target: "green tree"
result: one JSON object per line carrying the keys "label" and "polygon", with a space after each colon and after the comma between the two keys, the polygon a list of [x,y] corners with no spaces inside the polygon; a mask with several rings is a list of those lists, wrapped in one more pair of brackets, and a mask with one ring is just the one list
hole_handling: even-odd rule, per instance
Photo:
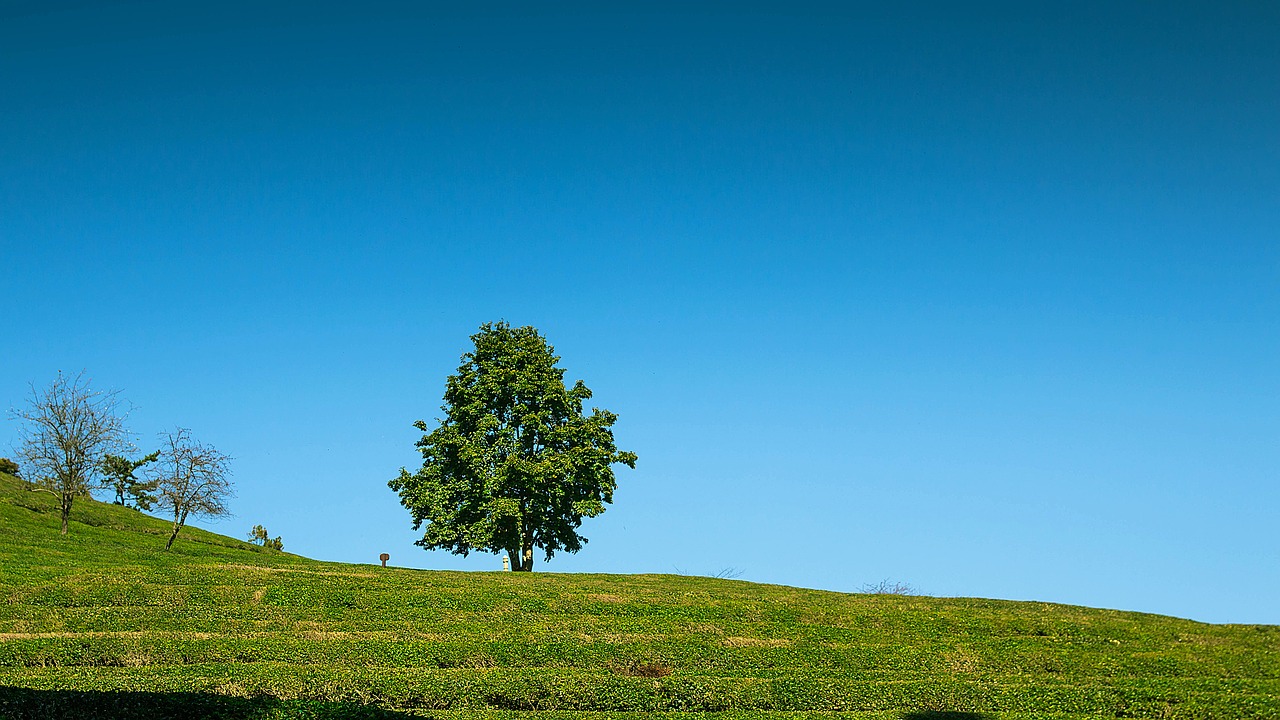
{"label": "green tree", "polygon": [[282,551],[283,547],[282,537],[278,536],[272,539],[264,525],[255,525],[251,530],[249,534],[250,540],[260,545],[268,550],[278,551]]}
{"label": "green tree", "polygon": [[157,498],[152,493],[156,488],[156,482],[144,482],[135,475],[138,469],[159,459],[158,450],[135,461],[123,456],[108,454],[103,457],[101,469],[106,479],[105,485],[116,492],[114,503],[123,506],[128,506],[128,500],[132,499],[136,508],[148,511]]}
{"label": "green tree", "polygon": [[555,366],[560,359],[534,327],[513,328],[505,322],[484,324],[472,338],[476,349],[463,355],[457,373],[447,378],[442,418],[431,432],[423,420],[413,424],[426,435],[416,444],[424,459],[422,467],[412,474],[402,468],[398,477],[388,483],[412,515],[414,529],[427,528],[417,544],[427,549],[444,549],[465,556],[472,551],[507,553],[515,571],[532,571],[535,547],[541,549],[549,561],[556,551],[577,552],[587,540],[577,533],[583,518],[599,515],[611,501],[616,485],[612,464],[623,464],[634,469],[637,455],[617,450],[611,428],[617,419],[614,413],[594,408],[585,415],[582,403],[593,395],[582,381],[566,387],[563,369]]}
{"label": "green tree", "polygon": [[18,463],[7,457],[0,457],[0,473],[4,473],[16,477],[20,477],[20,467]]}

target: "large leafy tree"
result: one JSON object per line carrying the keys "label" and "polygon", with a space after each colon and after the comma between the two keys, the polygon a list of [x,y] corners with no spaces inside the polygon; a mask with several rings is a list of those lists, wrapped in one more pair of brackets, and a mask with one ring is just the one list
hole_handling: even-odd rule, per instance
{"label": "large leafy tree", "polygon": [[635,467],[636,454],[617,450],[612,431],[617,415],[597,408],[585,414],[582,403],[593,395],[581,380],[569,388],[552,347],[532,326],[514,328],[503,322],[484,324],[472,338],[476,349],[463,355],[457,373],[447,378],[442,417],[433,431],[421,420],[413,424],[426,435],[416,444],[425,461],[415,474],[403,469],[389,484],[412,515],[415,530],[427,525],[419,545],[427,549],[445,549],[464,556],[473,551],[507,553],[516,571],[532,571],[535,547],[541,549],[549,561],[556,551],[577,552],[587,540],[577,533],[583,518],[601,514],[612,500],[616,484],[612,464]]}

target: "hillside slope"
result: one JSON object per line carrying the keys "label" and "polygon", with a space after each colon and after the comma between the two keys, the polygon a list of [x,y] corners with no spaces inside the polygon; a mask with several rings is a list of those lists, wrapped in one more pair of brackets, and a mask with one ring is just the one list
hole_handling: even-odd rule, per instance
{"label": "hillside slope", "polygon": [[51,495],[28,492],[11,477],[0,475],[0,717],[376,717],[412,714],[434,717],[685,717],[684,713],[726,712],[735,717],[840,717],[920,720],[1047,717],[1280,718],[1280,627],[1216,626],[1166,617],[1038,603],[834,593],[693,577],[436,572],[317,562],[187,527],[171,552],[163,549],[167,524],[136,511],[87,500],[78,501],[69,537],[61,537]]}

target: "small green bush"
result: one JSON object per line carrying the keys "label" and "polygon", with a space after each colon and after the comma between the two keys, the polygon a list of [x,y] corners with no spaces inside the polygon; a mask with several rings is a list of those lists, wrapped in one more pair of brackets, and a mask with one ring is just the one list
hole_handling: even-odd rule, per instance
{"label": "small green bush", "polygon": [[272,551],[279,552],[283,551],[283,545],[282,538],[278,536],[272,539],[263,525],[255,525],[251,530],[249,534],[250,540],[267,550]]}

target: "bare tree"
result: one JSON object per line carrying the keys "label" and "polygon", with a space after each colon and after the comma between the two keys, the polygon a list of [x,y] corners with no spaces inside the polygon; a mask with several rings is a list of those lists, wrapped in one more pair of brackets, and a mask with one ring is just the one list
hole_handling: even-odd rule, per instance
{"label": "bare tree", "polygon": [[229,465],[231,458],[211,447],[193,440],[188,429],[178,428],[173,431],[161,434],[161,449],[155,476],[157,498],[156,507],[173,511],[173,528],[165,549],[170,548],[189,517],[212,517],[230,515],[225,502],[233,496]]}
{"label": "bare tree", "polygon": [[47,389],[37,389],[33,384],[26,408],[11,411],[11,416],[23,424],[20,433],[20,455],[26,462],[28,489],[48,492],[60,498],[61,534],[67,535],[69,516],[75,499],[102,485],[101,462],[108,453],[122,451],[128,447],[125,421],[117,391],[102,392],[91,390],[90,381],[83,371],[73,376],[60,374]]}
{"label": "bare tree", "polygon": [[887,578],[876,583],[872,583],[864,584],[861,588],[861,592],[868,594],[887,595],[918,595],[922,594],[917,588],[905,583],[891,580]]}

